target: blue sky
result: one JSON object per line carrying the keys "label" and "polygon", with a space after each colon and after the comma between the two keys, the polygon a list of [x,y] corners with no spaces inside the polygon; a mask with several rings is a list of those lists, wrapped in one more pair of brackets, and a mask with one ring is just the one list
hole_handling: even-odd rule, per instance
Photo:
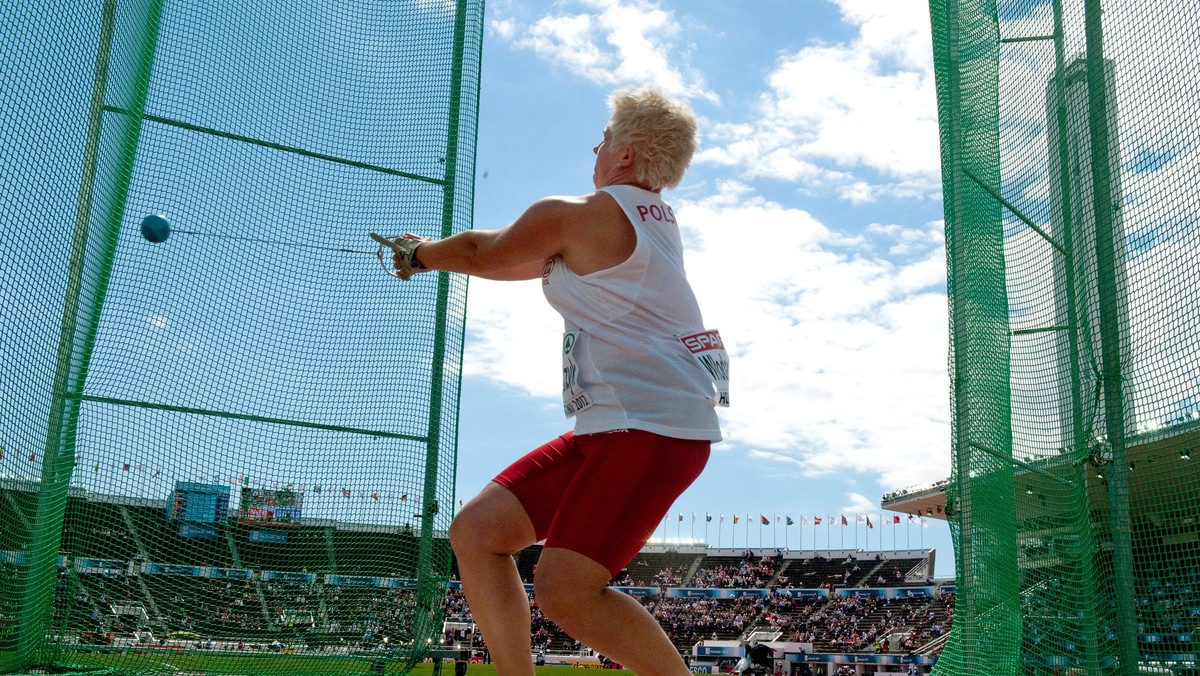
{"label": "blue sky", "polygon": [[[917,0],[718,3],[587,0],[547,2],[500,0],[488,2],[484,46],[474,227],[502,228],[539,196],[589,192],[593,148],[607,119],[606,94],[623,85],[655,85],[689,102],[701,120],[701,149],[681,187],[667,194],[684,226],[689,273],[709,326],[720,329],[732,352],[732,407],[721,413],[724,435],[704,475],[677,501],[666,528],[668,537],[695,535],[703,538],[705,513],[714,514],[707,538],[716,543],[719,514],[726,516],[721,543],[729,547],[732,513],[754,516],[748,544],[759,546],[759,516],[788,515],[799,524],[787,530],[788,546],[812,547],[813,525],[800,528],[801,517],[878,514],[882,493],[948,477],[950,428],[944,245],[932,55],[927,4]],[[546,305],[536,284],[470,281],[457,489],[467,499],[516,456],[566,429],[555,384],[561,319]],[[939,547],[938,574],[953,573],[953,553],[945,522],[893,529],[872,517],[875,527],[817,529],[817,546],[866,546],[919,544]],[[763,527],[763,545],[784,545],[784,527]],[[739,523],[735,546],[745,546],[746,530]]]}

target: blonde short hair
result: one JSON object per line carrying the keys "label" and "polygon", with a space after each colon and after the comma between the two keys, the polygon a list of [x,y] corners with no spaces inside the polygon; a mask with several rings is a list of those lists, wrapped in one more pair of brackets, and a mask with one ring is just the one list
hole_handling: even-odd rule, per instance
{"label": "blonde short hair", "polygon": [[636,178],[654,190],[674,188],[681,182],[698,145],[696,117],[687,105],[667,98],[660,90],[652,88],[630,88],[616,90],[609,96],[609,105],[612,111],[608,127],[612,144],[633,146],[638,161],[634,164]]}

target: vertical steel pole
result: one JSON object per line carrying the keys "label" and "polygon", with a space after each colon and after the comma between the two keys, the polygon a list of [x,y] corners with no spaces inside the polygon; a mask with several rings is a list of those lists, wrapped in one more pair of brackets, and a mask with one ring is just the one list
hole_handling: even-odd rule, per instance
{"label": "vertical steel pole", "polygon": [[[440,619],[442,587],[441,583],[450,562],[448,552],[434,552],[434,518],[441,508],[437,499],[438,476],[442,446],[442,403],[444,384],[450,279],[449,273],[439,270],[435,312],[435,325],[426,452],[418,559],[417,617],[414,626],[414,639],[433,638],[434,627]],[[456,198],[464,51],[466,42],[467,0],[456,0],[455,13],[443,192],[441,238],[449,237],[453,232]],[[413,645],[414,652],[422,650],[423,646]],[[448,501],[453,502],[452,490]],[[452,503],[445,508],[454,509]]]}
{"label": "vertical steel pole", "polygon": [[1122,316],[1128,311],[1121,304],[1117,271],[1123,251],[1117,249],[1114,239],[1114,210],[1112,184],[1113,161],[1110,142],[1110,125],[1116,122],[1115,101],[1110,99],[1107,64],[1105,56],[1101,0],[1084,0],[1093,211],[1095,216],[1097,277],[1102,349],[1102,376],[1107,440],[1112,452],[1112,461],[1108,473],[1108,481],[1113,549],[1113,577],[1116,608],[1116,626],[1120,674],[1135,674],[1138,670],[1137,625],[1136,619],[1131,514],[1122,365]]}
{"label": "vertical steel pole", "polygon": [[116,93],[130,97],[122,105],[137,114],[112,118],[110,133],[121,154],[101,157],[100,147],[105,133],[104,105],[110,91],[117,7],[116,0],[105,0],[102,10],[83,167],[63,311],[46,440],[27,559],[20,573],[22,594],[14,665],[0,664],[0,670],[22,669],[49,656],[45,639],[50,624],[67,494],[75,460],[75,444],[82,394],[97,335],[101,311],[109,282],[140,130],[161,15],[161,0],[130,2],[131,25],[137,30],[129,36],[128,55],[133,61],[114,73],[132,79]]}

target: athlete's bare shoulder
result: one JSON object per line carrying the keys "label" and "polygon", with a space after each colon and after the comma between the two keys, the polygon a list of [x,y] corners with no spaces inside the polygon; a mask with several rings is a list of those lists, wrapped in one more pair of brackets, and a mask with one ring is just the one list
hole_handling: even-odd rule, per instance
{"label": "athlete's bare shoulder", "polygon": [[540,217],[555,221],[561,227],[563,244],[560,252],[568,266],[578,274],[586,274],[616,265],[628,258],[636,245],[636,235],[621,207],[612,196],[602,191],[576,196],[555,196],[543,198],[529,208]]}

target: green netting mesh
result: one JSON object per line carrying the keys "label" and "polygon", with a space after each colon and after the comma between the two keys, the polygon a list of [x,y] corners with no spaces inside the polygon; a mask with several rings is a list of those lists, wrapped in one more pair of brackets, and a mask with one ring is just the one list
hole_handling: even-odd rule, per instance
{"label": "green netting mesh", "polygon": [[953,475],[947,503],[956,545],[958,603],[951,636],[936,671],[949,674],[1014,673],[1197,673],[1200,648],[1200,344],[1200,49],[1200,6],[1193,0],[1004,0],[931,0],[941,132],[951,310],[954,419]]}
{"label": "green netting mesh", "polygon": [[[23,0],[0,3],[0,494],[0,672],[65,667],[127,673],[321,673],[405,671],[435,644],[451,557],[443,535],[452,515],[457,408],[465,302],[464,278],[431,273],[405,285],[382,273],[368,231],[446,236],[470,226],[483,2],[463,0],[298,0],[268,3],[233,0]],[[150,214],[163,214],[172,228],[164,242],[154,229],[145,237],[139,224]]]}

